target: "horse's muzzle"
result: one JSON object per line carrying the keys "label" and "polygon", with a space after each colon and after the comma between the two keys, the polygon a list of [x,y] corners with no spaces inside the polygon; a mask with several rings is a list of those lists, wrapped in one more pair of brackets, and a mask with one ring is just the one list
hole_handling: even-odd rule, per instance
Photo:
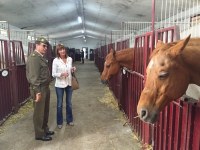
{"label": "horse's muzzle", "polygon": [[153,124],[157,121],[158,117],[157,119],[157,113],[153,112],[149,113],[147,109],[142,108],[139,113],[139,116],[141,120],[148,123]]}

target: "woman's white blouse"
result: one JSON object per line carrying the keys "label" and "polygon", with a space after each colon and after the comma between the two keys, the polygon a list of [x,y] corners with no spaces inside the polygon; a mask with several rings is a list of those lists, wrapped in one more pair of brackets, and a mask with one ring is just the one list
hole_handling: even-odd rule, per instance
{"label": "woman's white blouse", "polygon": [[[67,57],[66,63],[65,64],[61,58],[57,58],[57,57],[53,60],[52,69],[52,75],[55,79],[56,77],[55,86],[55,87],[64,88],[68,86],[71,86],[72,74],[71,76],[72,63],[72,59],[71,57]],[[67,71],[69,75],[68,77],[61,77],[61,73],[65,72]]]}

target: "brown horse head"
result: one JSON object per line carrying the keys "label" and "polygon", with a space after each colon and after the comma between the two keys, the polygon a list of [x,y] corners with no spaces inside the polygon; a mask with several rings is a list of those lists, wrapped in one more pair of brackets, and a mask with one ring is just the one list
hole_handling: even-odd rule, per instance
{"label": "brown horse head", "polygon": [[113,75],[117,74],[120,70],[120,68],[125,67],[129,69],[132,69],[133,63],[134,53],[134,48],[129,48],[121,50],[120,50],[116,52],[115,51],[111,49],[110,53],[106,56],[106,59],[104,65],[104,69],[102,73],[101,78],[102,82],[109,80]]}
{"label": "brown horse head", "polygon": [[168,104],[172,101],[180,97],[184,94],[187,89],[188,85],[190,81],[190,77],[186,67],[183,62],[182,54],[191,36],[188,36],[185,40],[181,40],[176,42],[165,44],[160,41],[157,45],[156,49],[152,53],[150,61],[147,67],[146,73],[146,79],[144,88],[141,94],[137,108],[137,112],[141,120],[150,123],[154,123],[157,119],[159,112]]}
{"label": "brown horse head", "polygon": [[101,80],[104,81],[108,81],[111,77],[111,76],[116,74],[118,73],[120,69],[120,65],[118,61],[116,59],[116,53],[112,48],[110,52],[106,57],[104,65],[104,69],[101,75]]}

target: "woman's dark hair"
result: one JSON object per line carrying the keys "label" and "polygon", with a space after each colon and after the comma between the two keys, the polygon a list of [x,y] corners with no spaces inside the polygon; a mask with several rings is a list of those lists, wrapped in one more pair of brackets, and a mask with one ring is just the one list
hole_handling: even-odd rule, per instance
{"label": "woman's dark hair", "polygon": [[60,50],[64,49],[66,52],[65,58],[67,58],[67,51],[64,45],[62,44],[58,44],[56,47],[56,54],[59,59],[60,57],[59,50]]}

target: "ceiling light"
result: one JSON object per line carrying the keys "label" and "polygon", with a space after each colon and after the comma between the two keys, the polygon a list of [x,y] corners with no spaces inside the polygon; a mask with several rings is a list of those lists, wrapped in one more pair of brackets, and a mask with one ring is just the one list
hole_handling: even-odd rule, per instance
{"label": "ceiling light", "polygon": [[82,33],[84,33],[84,30],[82,30]]}
{"label": "ceiling light", "polygon": [[29,40],[31,40],[32,38],[29,34],[27,38]]}
{"label": "ceiling light", "polygon": [[81,23],[82,23],[82,19],[79,15],[78,17],[78,22]]}

